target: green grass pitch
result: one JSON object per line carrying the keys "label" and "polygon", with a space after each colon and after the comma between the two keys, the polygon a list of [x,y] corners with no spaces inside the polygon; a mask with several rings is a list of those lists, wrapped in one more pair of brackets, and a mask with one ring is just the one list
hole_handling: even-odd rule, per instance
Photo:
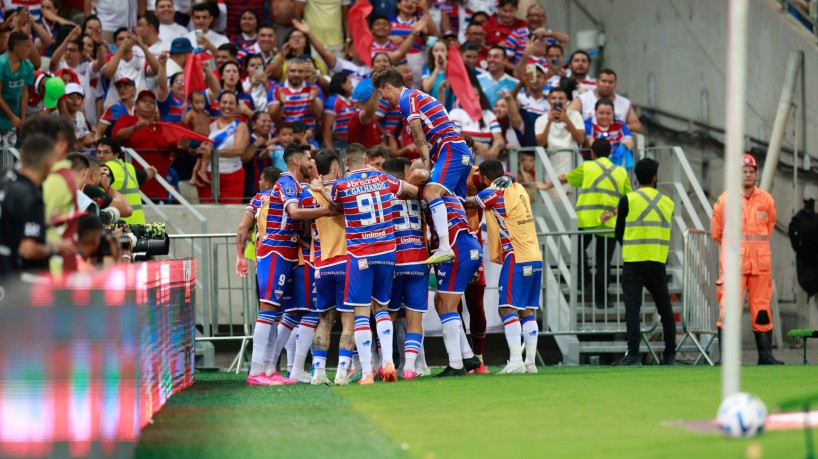
{"label": "green grass pitch", "polygon": [[[172,398],[143,431],[137,450],[137,458],[269,458],[273,457],[324,458],[475,458],[479,457],[682,458],[805,457],[804,431],[767,432],[756,440],[731,440],[715,434],[697,434],[665,423],[681,420],[713,419],[720,401],[720,369],[707,367],[578,368],[548,367],[536,375],[474,375],[453,379],[424,378],[414,381],[369,386],[315,387],[304,385],[281,387],[245,387],[243,374],[197,373],[195,385]],[[742,390],[758,395],[772,412],[781,401],[816,392],[818,374],[814,366],[758,367],[742,368]]]}

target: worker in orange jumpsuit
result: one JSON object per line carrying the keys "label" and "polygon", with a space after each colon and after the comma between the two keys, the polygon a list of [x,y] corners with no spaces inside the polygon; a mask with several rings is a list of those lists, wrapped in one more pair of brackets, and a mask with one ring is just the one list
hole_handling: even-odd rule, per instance
{"label": "worker in orange jumpsuit", "polygon": [[[771,273],[771,256],[770,241],[776,221],[776,211],[773,197],[756,186],[758,165],[754,157],[748,153],[743,156],[742,225],[742,268],[741,285],[742,295],[746,291],[759,358],[758,365],[780,365],[784,363],[773,358],[771,347],[773,326],[770,305],[773,292]],[[714,207],[711,222],[711,230],[713,239],[721,244],[724,230],[724,209],[726,201],[726,193],[722,193]],[[721,329],[723,325],[724,309],[723,301],[724,251],[722,249],[720,261],[720,278],[717,282],[717,298],[720,304],[720,312],[717,324],[721,343]]]}

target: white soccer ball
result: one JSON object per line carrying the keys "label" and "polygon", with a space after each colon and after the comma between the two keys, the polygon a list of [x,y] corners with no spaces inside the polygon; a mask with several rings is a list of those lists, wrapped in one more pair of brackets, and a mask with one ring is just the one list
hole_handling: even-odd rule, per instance
{"label": "white soccer ball", "polygon": [[725,435],[732,438],[753,437],[763,433],[767,413],[767,409],[760,399],[750,394],[741,392],[732,395],[724,400],[720,405],[717,416],[717,423]]}

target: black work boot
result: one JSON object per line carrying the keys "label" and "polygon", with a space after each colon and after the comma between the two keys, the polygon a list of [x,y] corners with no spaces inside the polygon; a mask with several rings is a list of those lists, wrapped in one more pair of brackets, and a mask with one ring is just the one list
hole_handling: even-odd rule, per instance
{"label": "black work boot", "polygon": [[717,327],[718,338],[719,352],[719,360],[714,363],[716,366],[720,366],[723,353],[722,334],[722,329],[721,327]]}
{"label": "black work boot", "polygon": [[662,362],[661,365],[666,366],[674,366],[675,364],[675,358],[676,354],[675,350],[669,351],[671,352],[665,351],[664,353],[664,357]]}
{"label": "black work boot", "polygon": [[758,361],[758,365],[784,365],[784,362],[776,360],[773,355],[771,349],[772,335],[772,331],[766,332],[754,332],[759,357]]}

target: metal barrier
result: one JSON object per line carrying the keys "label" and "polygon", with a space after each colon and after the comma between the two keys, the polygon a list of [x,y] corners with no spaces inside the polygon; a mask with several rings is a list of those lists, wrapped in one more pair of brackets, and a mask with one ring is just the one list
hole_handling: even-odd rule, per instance
{"label": "metal barrier", "polygon": [[195,257],[200,261],[198,275],[196,323],[202,326],[202,336],[197,336],[196,341],[241,341],[241,347],[228,369],[238,372],[247,356],[245,352],[253,334],[253,329],[258,310],[258,305],[255,294],[255,267],[251,262],[247,278],[241,278],[235,274],[236,250],[236,235],[231,233],[219,234],[192,234],[170,235],[172,257],[176,258]]}
{"label": "metal barrier", "polygon": [[703,357],[710,366],[714,364],[710,354],[710,348],[717,334],[718,304],[716,292],[716,282],[719,277],[719,244],[713,240],[710,233],[698,230],[689,230],[685,236],[685,242],[683,270],[683,292],[682,297],[683,303],[682,324],[684,336],[676,348],[680,349],[689,339],[698,350],[699,354],[693,364],[698,364]]}
{"label": "metal barrier", "polygon": [[19,158],[19,151],[15,148],[5,148],[0,150],[0,169],[4,170],[14,165]]}

